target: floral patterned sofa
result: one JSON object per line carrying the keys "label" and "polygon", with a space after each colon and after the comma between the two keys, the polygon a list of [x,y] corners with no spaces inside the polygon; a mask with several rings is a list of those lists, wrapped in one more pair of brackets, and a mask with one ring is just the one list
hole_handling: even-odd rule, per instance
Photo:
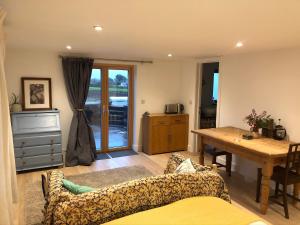
{"label": "floral patterned sofa", "polygon": [[64,177],[63,172],[55,170],[48,173],[48,188],[49,192],[46,201],[44,213],[44,224],[50,225],[53,224],[78,224],[82,225],[93,224],[101,224],[131,214],[169,204],[179,200],[197,196],[211,196],[220,198],[226,201],[231,202],[227,189],[223,180],[218,173],[208,166],[201,166],[193,162],[192,163],[197,172],[195,173],[182,173],[184,174],[173,173],[179,164],[186,159],[180,155],[174,153],[169,160],[164,175],[154,176],[135,180],[99,189],[95,191],[77,195],[72,194],[62,186],[62,180]]}

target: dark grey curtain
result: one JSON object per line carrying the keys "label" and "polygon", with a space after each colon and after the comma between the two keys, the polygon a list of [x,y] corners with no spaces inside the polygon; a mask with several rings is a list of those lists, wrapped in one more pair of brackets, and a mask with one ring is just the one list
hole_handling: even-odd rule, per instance
{"label": "dark grey curtain", "polygon": [[67,148],[66,155],[66,166],[86,165],[90,165],[94,161],[96,157],[96,150],[95,143],[92,130],[90,126],[86,116],[84,110],[89,88],[90,81],[93,65],[93,59],[85,58],[75,58],[63,57],[62,60],[63,71],[65,82],[66,87],[68,94],[69,100],[74,112],[70,128]]}

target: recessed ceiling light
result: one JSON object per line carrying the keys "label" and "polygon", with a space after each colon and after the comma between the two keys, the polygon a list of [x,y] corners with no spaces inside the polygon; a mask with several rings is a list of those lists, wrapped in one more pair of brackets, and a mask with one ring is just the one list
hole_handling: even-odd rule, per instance
{"label": "recessed ceiling light", "polygon": [[171,57],[172,57],[172,54],[170,53],[166,56]]}
{"label": "recessed ceiling light", "polygon": [[97,25],[93,26],[94,30],[98,32],[98,31],[102,31],[103,29],[100,25]]}
{"label": "recessed ceiling light", "polygon": [[238,48],[242,47],[243,45],[244,44],[240,41],[238,42],[237,42],[235,46]]}
{"label": "recessed ceiling light", "polygon": [[72,48],[69,44],[68,46],[67,44],[66,49],[71,50]]}

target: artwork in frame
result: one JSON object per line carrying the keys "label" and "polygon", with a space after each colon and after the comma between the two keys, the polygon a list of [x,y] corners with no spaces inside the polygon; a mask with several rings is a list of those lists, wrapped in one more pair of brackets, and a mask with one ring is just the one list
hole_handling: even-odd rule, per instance
{"label": "artwork in frame", "polygon": [[22,102],[24,111],[35,110],[47,110],[52,109],[52,103],[51,82],[51,78],[26,77],[22,77],[21,79],[22,83],[22,94],[23,100]]}

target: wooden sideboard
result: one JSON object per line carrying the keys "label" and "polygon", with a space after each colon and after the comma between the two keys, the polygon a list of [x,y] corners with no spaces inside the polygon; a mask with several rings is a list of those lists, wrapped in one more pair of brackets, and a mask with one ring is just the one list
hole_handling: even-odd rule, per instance
{"label": "wooden sideboard", "polygon": [[12,126],[14,147],[16,164],[16,170],[19,171],[56,166],[63,166],[63,160],[61,142],[61,132],[59,115],[59,111],[55,110],[49,111],[30,111],[16,113],[12,113],[11,117],[12,121]]}
{"label": "wooden sideboard", "polygon": [[143,133],[143,152],[150,154],[156,154],[177,151],[183,150],[187,150],[188,142],[189,114],[148,114],[143,117],[143,123],[142,127]]}

